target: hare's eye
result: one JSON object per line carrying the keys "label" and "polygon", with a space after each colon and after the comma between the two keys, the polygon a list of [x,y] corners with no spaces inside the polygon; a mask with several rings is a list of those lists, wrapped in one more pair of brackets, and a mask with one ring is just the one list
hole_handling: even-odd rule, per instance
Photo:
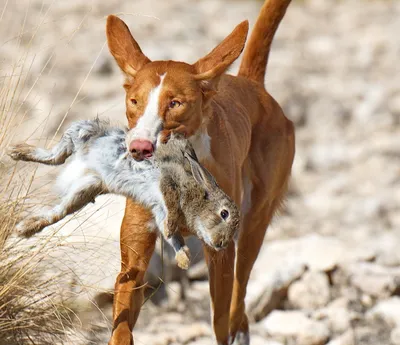
{"label": "hare's eye", "polygon": [[207,200],[209,199],[209,195],[207,191],[205,191],[204,194],[204,199]]}
{"label": "hare's eye", "polygon": [[130,100],[131,104],[133,105],[137,105],[137,100],[133,98],[131,99]]}
{"label": "hare's eye", "polygon": [[220,213],[220,214],[222,218],[222,219],[226,220],[229,216],[229,212],[227,210],[223,209]]}

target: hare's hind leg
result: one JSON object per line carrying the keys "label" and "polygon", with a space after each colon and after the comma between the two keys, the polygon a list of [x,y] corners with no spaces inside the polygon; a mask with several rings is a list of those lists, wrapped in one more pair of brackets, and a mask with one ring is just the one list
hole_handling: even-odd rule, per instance
{"label": "hare's hind leg", "polygon": [[60,142],[51,149],[47,150],[48,149],[39,148],[25,143],[19,144],[8,149],[8,154],[12,159],[16,160],[29,161],[36,162],[49,165],[58,165],[63,164],[68,157],[72,154],[73,150],[73,143],[69,136],[63,136]]}
{"label": "hare's hind leg", "polygon": [[104,193],[102,182],[99,177],[92,175],[81,177],[76,183],[71,186],[59,204],[49,211],[41,214],[29,217],[18,223],[16,229],[20,236],[26,237],[30,237],[39,232],[48,226],[56,223],[68,215],[73,213],[79,210],[89,203],[93,201],[96,196]]}
{"label": "hare's hind leg", "polygon": [[170,237],[167,241],[173,248],[176,254],[175,255],[175,259],[177,263],[178,267],[179,267],[186,270],[189,268],[190,260],[190,253],[189,249],[185,244],[184,240],[181,234],[177,233],[176,233]]}

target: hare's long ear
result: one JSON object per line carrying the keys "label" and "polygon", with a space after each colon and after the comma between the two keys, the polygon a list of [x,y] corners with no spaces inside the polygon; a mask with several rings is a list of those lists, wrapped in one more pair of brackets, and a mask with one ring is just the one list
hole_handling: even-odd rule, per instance
{"label": "hare's long ear", "polygon": [[189,163],[190,163],[191,169],[193,176],[198,183],[204,187],[207,191],[211,191],[215,190],[218,186],[215,179],[210,172],[199,163],[195,157],[191,153],[187,152],[185,152],[185,158],[188,159]]}

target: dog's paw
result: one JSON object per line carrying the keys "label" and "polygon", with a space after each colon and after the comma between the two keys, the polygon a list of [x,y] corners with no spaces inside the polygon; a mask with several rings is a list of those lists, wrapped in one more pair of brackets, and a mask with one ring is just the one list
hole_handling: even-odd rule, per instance
{"label": "dog's paw", "polygon": [[175,258],[176,261],[179,268],[186,270],[189,268],[190,262],[190,252],[188,247],[186,246],[184,246],[176,253]]}
{"label": "dog's paw", "polygon": [[16,230],[17,234],[21,237],[27,238],[31,237],[42,230],[42,229],[48,225],[48,221],[45,219],[41,217],[31,217],[26,219],[19,222],[16,226]]}
{"label": "dog's paw", "polygon": [[26,143],[22,143],[14,146],[9,147],[7,150],[7,154],[14,160],[27,160],[35,149],[35,147],[27,144]]}

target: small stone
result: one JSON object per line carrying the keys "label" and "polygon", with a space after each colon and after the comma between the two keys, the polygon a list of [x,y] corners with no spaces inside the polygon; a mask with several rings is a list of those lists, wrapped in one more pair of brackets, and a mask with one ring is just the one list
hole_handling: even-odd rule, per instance
{"label": "small stone", "polygon": [[332,270],[342,263],[364,260],[368,260],[375,257],[375,251],[369,248],[356,248],[351,244],[334,237],[328,236],[322,236],[318,234],[309,234],[301,237],[287,240],[277,240],[269,243],[268,250],[261,251],[253,270],[252,275],[265,275],[265,272],[270,272],[288,265],[299,264],[306,265],[310,270],[328,272]]}
{"label": "small stone", "polygon": [[274,341],[275,340],[266,339],[266,338],[259,335],[251,335],[250,338],[251,345],[284,345],[280,342]]}
{"label": "small stone", "polygon": [[191,266],[190,266],[188,271],[187,274],[189,279],[192,280],[206,280],[208,276],[208,269],[207,265],[205,261],[201,261]]}
{"label": "small stone", "polygon": [[351,323],[357,316],[356,312],[351,312],[348,308],[348,304],[349,302],[347,298],[342,297],[337,299],[333,301],[328,305],[324,308],[320,309],[313,313],[312,317],[317,320],[324,320],[325,322],[332,331],[336,333],[341,333],[346,331],[351,327]]}
{"label": "small stone", "polygon": [[364,306],[368,308],[372,306],[373,302],[373,300],[370,295],[364,294],[362,294],[361,298],[361,302]]}
{"label": "small stone", "polygon": [[392,330],[390,338],[393,345],[400,345],[400,327],[398,327]]}
{"label": "small stone", "polygon": [[321,322],[315,321],[308,318],[301,311],[282,311],[274,310],[261,324],[268,333],[268,334],[280,341],[282,340],[285,342],[291,339],[295,339],[297,345],[324,345],[329,336],[329,329]]}
{"label": "small stone", "polygon": [[372,309],[367,313],[367,317],[371,319],[377,318],[381,318],[386,322],[393,327],[400,327],[400,297],[395,296],[389,299],[380,302]]}
{"label": "small stone", "polygon": [[250,319],[256,321],[260,320],[270,313],[274,309],[280,306],[280,305],[287,296],[288,287],[303,274],[306,268],[305,265],[295,263],[291,265],[276,267],[276,272],[267,272],[270,274],[257,275],[248,288],[247,303],[248,315]]}
{"label": "small stone", "polygon": [[355,345],[354,334],[352,330],[348,330],[348,331],[341,335],[328,342],[326,345]]}
{"label": "small stone", "polygon": [[330,290],[328,277],[325,273],[313,271],[309,271],[304,274],[301,279],[295,282],[289,287],[288,294],[288,298],[291,303],[296,307],[302,309],[314,310],[320,308],[324,306],[329,302],[330,298]]}
{"label": "small stone", "polygon": [[188,345],[211,345],[213,344],[210,338],[211,337],[202,337],[197,339],[192,342],[188,343]]}
{"label": "small stone", "polygon": [[190,341],[200,337],[209,336],[210,338],[211,334],[211,326],[206,323],[193,323],[195,324],[180,326],[179,331],[177,335],[177,342],[180,344],[186,344]]}
{"label": "small stone", "polygon": [[375,263],[363,262],[357,262],[347,265],[343,265],[342,268],[348,277],[351,284],[366,294],[378,298],[386,298],[391,296],[400,286],[400,269],[395,267],[386,267]]}

